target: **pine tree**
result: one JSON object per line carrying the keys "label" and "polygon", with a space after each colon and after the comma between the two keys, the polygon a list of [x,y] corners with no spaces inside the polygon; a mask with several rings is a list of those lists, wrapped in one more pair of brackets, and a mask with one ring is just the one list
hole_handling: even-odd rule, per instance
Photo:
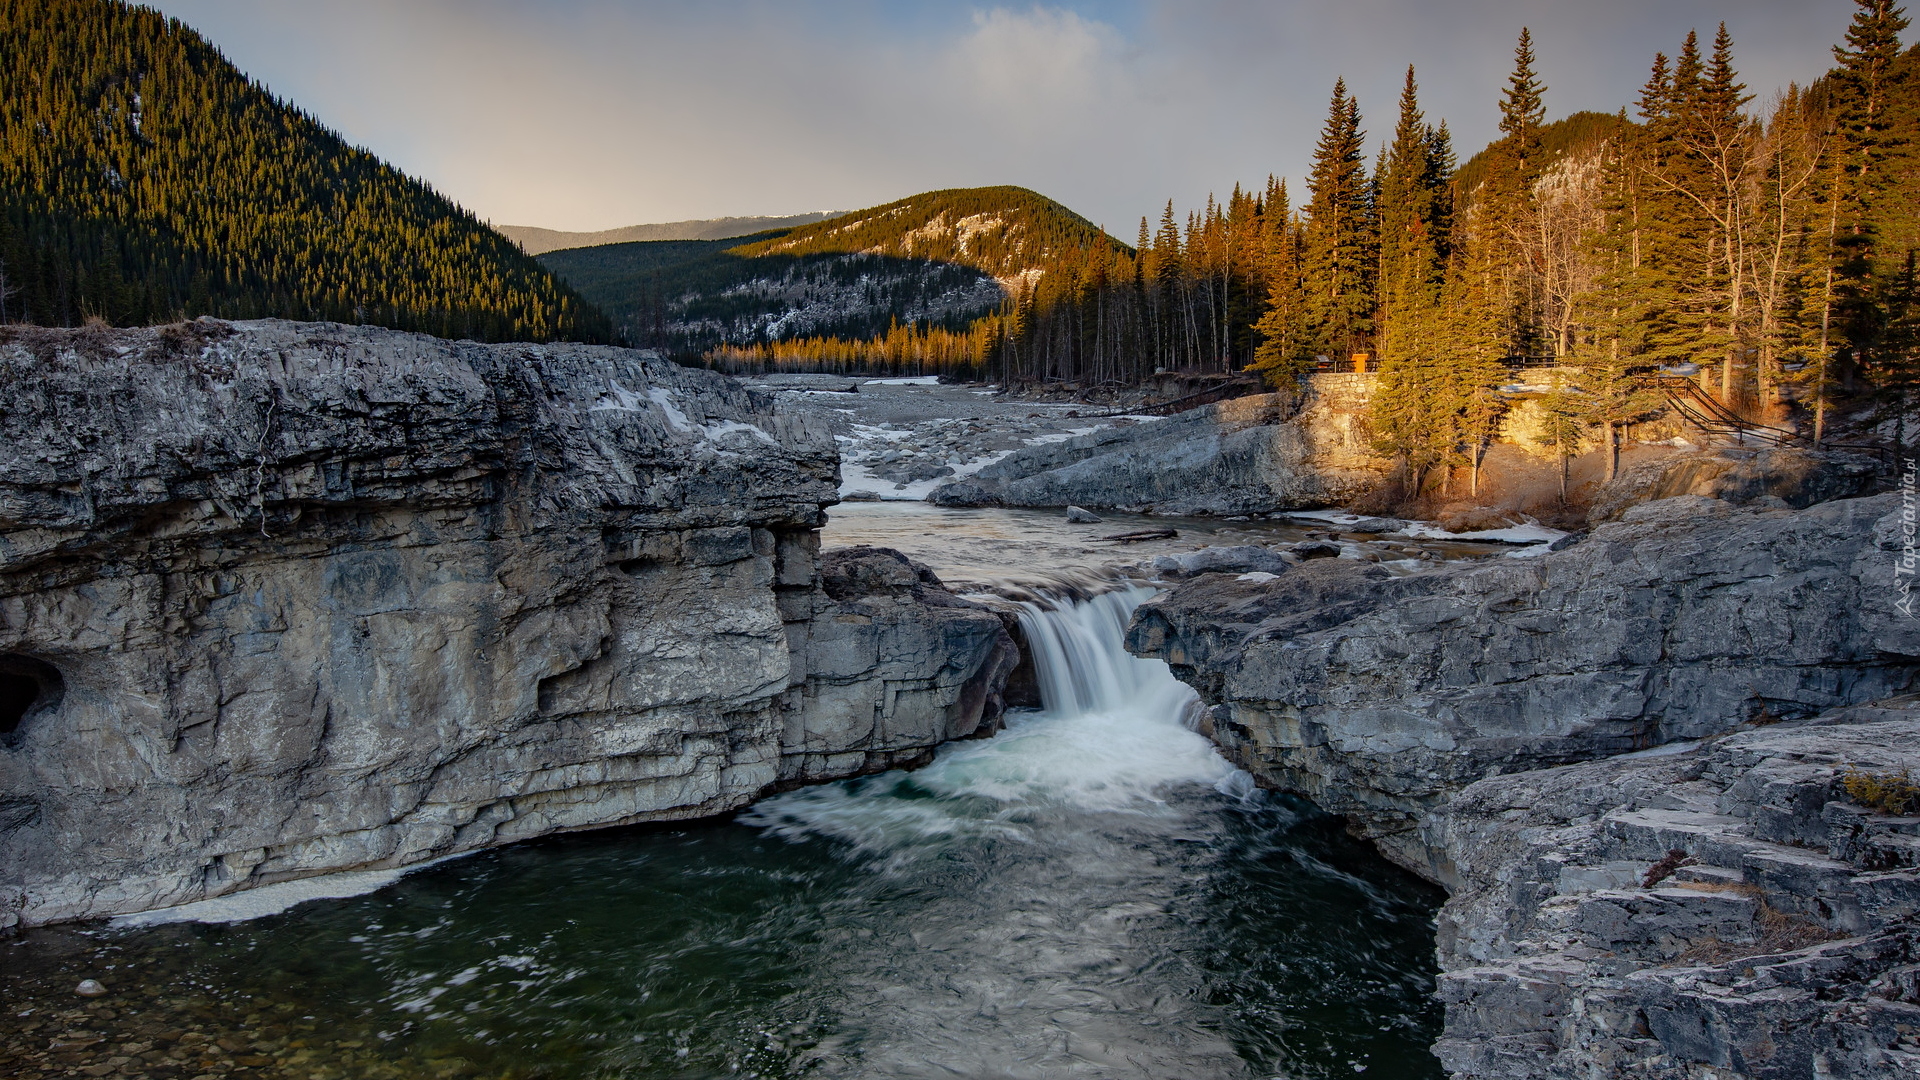
{"label": "pine tree", "polygon": [[1400,103],[1400,113],[1394,136],[1376,173],[1379,267],[1377,274],[1380,303],[1375,344],[1383,368],[1419,354],[1432,331],[1438,259],[1433,233],[1440,182],[1433,160],[1435,133],[1426,125],[1418,105],[1414,69],[1409,67]]}
{"label": "pine tree", "polygon": [[1264,375],[1273,387],[1291,387],[1299,376],[1313,369],[1306,326],[1306,307],[1301,265],[1300,228],[1292,213],[1286,183],[1281,180],[1267,197],[1263,220],[1263,276],[1267,286],[1264,311],[1256,325],[1260,339],[1252,368]]}
{"label": "pine tree", "polygon": [[1853,351],[1855,363],[1871,363],[1869,355],[1885,325],[1886,313],[1875,294],[1881,254],[1877,244],[1876,213],[1887,190],[1887,158],[1899,148],[1889,121],[1899,49],[1899,35],[1909,24],[1902,9],[1891,0],[1855,0],[1857,7],[1843,44],[1833,49],[1839,67],[1830,75],[1848,182],[1842,193],[1841,224],[1835,242],[1835,323],[1841,339]]}
{"label": "pine tree", "polygon": [[1371,218],[1363,156],[1364,140],[1357,101],[1348,95],[1344,80],[1337,80],[1308,181],[1310,193],[1303,247],[1306,334],[1310,348],[1338,358],[1362,349],[1371,331],[1370,318],[1374,305]]}

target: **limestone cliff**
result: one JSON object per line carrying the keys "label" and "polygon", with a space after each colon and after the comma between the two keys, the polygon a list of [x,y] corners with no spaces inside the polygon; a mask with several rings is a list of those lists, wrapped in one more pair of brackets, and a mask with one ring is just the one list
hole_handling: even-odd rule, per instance
{"label": "limestone cliff", "polygon": [[1920,1075],[1920,822],[1907,807],[1864,806],[1847,791],[1847,776],[1896,777],[1920,770],[1920,710],[1910,698],[1832,711],[1812,721],[1765,727],[1693,746],[1481,781],[1462,791],[1428,822],[1432,841],[1446,849],[1460,879],[1440,918],[1441,996],[1448,1010],[1438,1053],[1452,1076],[1477,1080],[1634,1076],[1743,1080],[1877,1080]]}
{"label": "limestone cliff", "polygon": [[1425,842],[1418,828],[1425,815],[1460,789],[1485,777],[1596,758],[1896,694],[1915,682],[1920,623],[1895,609],[1900,509],[1897,496],[1835,501],[1798,511],[1738,507],[1689,495],[1640,506],[1567,549],[1533,558],[1450,565],[1400,576],[1361,561],[1317,559],[1268,579],[1203,574],[1138,610],[1128,648],[1166,661],[1212,705],[1213,736],[1231,758],[1268,786],[1301,793],[1348,822],[1396,861],[1443,884],[1456,880],[1447,851]]}
{"label": "limestone cliff", "polygon": [[831,433],[724,378],[632,351],[581,346],[484,346],[346,325],[202,322],[154,331],[7,331],[0,345],[0,725],[0,923],[37,923],[139,910],[327,870],[393,866],[550,832],[725,812],[777,784],[880,768],[992,723],[1012,648],[994,614],[954,601],[926,580],[904,590],[871,574],[837,590],[822,585],[817,532],[839,479]]}
{"label": "limestone cliff", "polygon": [[[1128,638],[1132,651],[1164,659],[1205,698],[1214,740],[1264,785],[1306,794],[1403,865],[1449,887],[1438,935],[1446,1024],[1435,1052],[1460,1080],[1537,1080],[1638,1076],[1694,1080],[1802,1080],[1920,1075],[1920,891],[1915,879],[1920,721],[1913,698],[1891,698],[1915,683],[1920,625],[1903,607],[1904,511],[1898,495],[1833,501],[1795,512],[1687,495],[1637,506],[1558,553],[1403,573],[1355,560],[1323,559],[1262,575],[1201,574],[1138,610]],[[1847,788],[1848,775],[1872,777],[1899,805],[1863,806]]]}
{"label": "limestone cliff", "polygon": [[1132,427],[1104,429],[1063,442],[1021,450],[961,481],[935,489],[928,500],[943,505],[979,505],[1120,507],[1166,514],[1234,514],[1335,505],[1355,498],[1375,486],[1385,466],[1371,456],[1361,421],[1370,375],[1314,375],[1307,395],[1270,394],[1230,400]]}

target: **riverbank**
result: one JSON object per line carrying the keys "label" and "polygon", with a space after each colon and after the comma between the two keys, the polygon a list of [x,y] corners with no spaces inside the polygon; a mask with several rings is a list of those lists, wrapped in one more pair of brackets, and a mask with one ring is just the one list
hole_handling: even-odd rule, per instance
{"label": "riverbank", "polygon": [[[1110,591],[1090,603],[1022,606],[1036,652],[1044,710],[1017,712],[996,738],[947,745],[931,765],[776,795],[735,818],[547,838],[416,870],[381,891],[234,923],[179,923],[129,930],[77,925],[29,931],[0,948],[0,987],[11,1007],[0,1020],[0,1068],[21,1079],[95,1075],[232,1078],[686,1076],[1001,1076],[1336,1078],[1363,1072],[1436,1080],[1432,918],[1439,892],[1392,868],[1304,803],[1260,794],[1181,719],[1192,695],[1159,664],[1129,657],[1120,645],[1127,615],[1148,589]],[[107,994],[91,1001],[72,996],[79,977],[99,979]]]}

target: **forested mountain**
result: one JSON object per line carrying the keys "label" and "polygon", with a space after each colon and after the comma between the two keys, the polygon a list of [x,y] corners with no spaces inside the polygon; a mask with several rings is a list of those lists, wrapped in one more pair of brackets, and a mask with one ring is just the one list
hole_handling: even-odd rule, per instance
{"label": "forested mountain", "polygon": [[197,315],[331,319],[482,339],[606,339],[607,319],[513,244],[425,185],[385,165],[249,80],[202,37],[176,20],[114,0],[0,0],[0,319],[72,326],[92,316],[123,326]]}
{"label": "forested mountain", "polygon": [[632,341],[690,354],[721,346],[751,351],[811,341],[810,348],[845,351],[867,348],[860,343],[907,335],[950,359],[994,349],[1004,322],[1018,319],[1021,308],[1050,303],[1089,268],[1131,261],[1131,252],[1085,219],[1031,191],[1013,186],[935,191],[802,227],[728,241],[632,243],[548,252],[540,260],[612,314],[621,331]]}
{"label": "forested mountain", "polygon": [[876,211],[741,246],[739,254],[865,249],[893,257],[972,258],[1006,285],[1009,297],[964,336],[899,328],[869,341],[770,335],[710,354],[717,359],[811,368],[863,364],[910,371],[945,370],[1006,380],[1134,381],[1160,368],[1221,372],[1255,370],[1286,386],[1298,372],[1363,356],[1379,374],[1369,423],[1378,449],[1404,462],[1411,479],[1476,466],[1500,426],[1515,362],[1552,361],[1558,383],[1543,399],[1548,438],[1565,453],[1597,442],[1614,447],[1625,426],[1658,414],[1683,378],[1739,422],[1789,427],[1819,443],[1834,402],[1877,401],[1880,414],[1919,434],[1920,343],[1920,51],[1900,44],[1909,21],[1894,0],[1859,0],[1829,69],[1772,101],[1757,102],[1738,77],[1733,37],[1725,26],[1655,56],[1636,100],[1616,114],[1582,113],[1548,124],[1546,82],[1524,29],[1497,105],[1501,136],[1460,167],[1445,123],[1425,117],[1411,67],[1390,129],[1370,144],[1358,102],[1337,82],[1303,192],[1272,181],[1180,218],[1169,202],[1155,223],[1141,219],[1137,249],[1085,244],[1026,288],[993,258],[962,242],[952,215],[923,243]]}
{"label": "forested mountain", "polygon": [[740,238],[768,231],[789,229],[839,216],[840,212],[814,212],[787,216],[730,217],[635,225],[593,232],[576,232],[517,225],[496,225],[496,229],[531,256],[562,249],[647,241],[717,240]]}

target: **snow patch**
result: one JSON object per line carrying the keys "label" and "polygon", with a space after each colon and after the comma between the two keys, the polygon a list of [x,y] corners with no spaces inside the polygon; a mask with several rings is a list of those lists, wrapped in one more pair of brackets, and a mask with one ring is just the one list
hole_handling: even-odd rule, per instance
{"label": "snow patch", "polygon": [[1526,523],[1503,528],[1456,533],[1450,532],[1431,522],[1412,522],[1395,534],[1415,539],[1494,542],[1525,545],[1548,544],[1569,535],[1565,532],[1534,523]]}
{"label": "snow patch", "polygon": [[[1427,521],[1413,521],[1387,535],[1399,535],[1414,539],[1492,542],[1526,545],[1542,545],[1551,543],[1566,536],[1566,532],[1530,522],[1503,528],[1456,533],[1447,531],[1436,523]],[[1338,511],[1321,510],[1317,511],[1286,511],[1288,518],[1321,521],[1336,525],[1349,526],[1366,519],[1362,516]]]}
{"label": "snow patch", "polygon": [[936,488],[973,475],[986,467],[1007,457],[1013,450],[1001,450],[962,465],[953,466],[953,474],[898,486],[895,482],[879,478],[862,462],[849,461],[842,457],[842,480],[839,491],[843,498],[852,492],[864,490],[876,493],[882,501],[923,501]]}
{"label": "snow patch", "polygon": [[274,915],[311,900],[351,898],[371,893],[390,885],[411,873],[463,856],[465,852],[399,868],[364,871],[347,871],[274,883],[215,898],[176,906],[113,917],[109,925],[116,929],[141,928],[183,922],[214,923],[242,922]]}
{"label": "snow patch", "polygon": [[642,396],[624,388],[616,382],[609,380],[609,390],[599,397],[589,411],[637,412],[642,410]]}
{"label": "snow patch", "polygon": [[777,442],[770,434],[756,426],[738,421],[726,420],[703,425],[701,429],[708,439],[717,440],[722,436],[736,432],[744,432],[769,445],[778,446]]}
{"label": "snow patch", "polygon": [[1613,760],[1654,758],[1674,756],[1692,751],[1702,745],[1702,740],[1694,740],[1668,743],[1642,750],[1616,755]]}
{"label": "snow patch", "polygon": [[671,396],[666,390],[659,388],[651,388],[647,395],[662,411],[669,425],[676,430],[684,432],[691,432],[695,429],[686,416],[675,404]]}
{"label": "snow patch", "polygon": [[1363,520],[1362,516],[1339,511],[1325,510],[1285,510],[1285,517],[1291,518],[1322,521],[1338,525],[1351,525]]}
{"label": "snow patch", "polygon": [[1026,445],[1033,446],[1059,443],[1096,432],[1111,426],[1106,424],[1096,424],[1091,426],[1071,429],[1065,432],[1059,432],[1036,436],[1023,441]]}

